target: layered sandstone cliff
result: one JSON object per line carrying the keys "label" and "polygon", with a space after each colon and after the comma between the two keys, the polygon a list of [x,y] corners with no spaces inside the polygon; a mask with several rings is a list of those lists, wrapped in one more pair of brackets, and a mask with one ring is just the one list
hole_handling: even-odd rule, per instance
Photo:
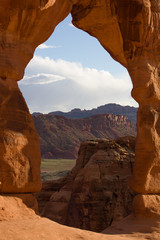
{"label": "layered sandstone cliff", "polygon": [[128,188],[128,179],[132,173],[134,158],[135,137],[123,137],[116,140],[101,140],[87,141],[82,143],[79,151],[79,155],[75,166],[66,178],[56,181],[44,183],[42,191],[38,195],[39,204],[42,215],[60,223],[70,226],[100,232],[113,223],[112,222],[117,221],[128,215],[132,212],[132,201],[135,194]]}
{"label": "layered sandstone cliff", "polygon": [[103,115],[95,115],[88,118],[82,119],[68,119],[62,116],[54,116],[50,114],[42,114],[40,115],[33,116],[34,123],[37,131],[40,137],[41,154],[42,158],[49,158],[53,159],[58,158],[65,158],[76,159],[78,154],[78,150],[81,142],[89,139],[104,138],[114,139],[118,137],[129,135],[134,136],[136,135],[135,127],[128,119],[128,118],[122,115],[105,114]]}

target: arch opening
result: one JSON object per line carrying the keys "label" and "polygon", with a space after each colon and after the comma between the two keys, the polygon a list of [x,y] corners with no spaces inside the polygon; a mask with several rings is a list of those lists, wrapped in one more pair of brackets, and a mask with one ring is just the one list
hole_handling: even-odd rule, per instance
{"label": "arch opening", "polygon": [[[44,102],[43,110],[37,108],[33,111],[45,113],[52,112],[54,110],[68,111],[74,108],[91,109],[107,103],[120,103],[124,105],[129,105],[132,101],[129,97],[131,86],[129,77],[125,69],[117,63],[110,60],[111,58],[104,50],[94,37],[89,36],[84,32],[76,37],[76,34],[81,31],[73,27],[69,21],[70,17],[66,20],[65,27],[62,22],[53,34],[53,38],[42,44],[36,52],[36,57],[32,61],[26,72],[24,79],[19,84],[21,89],[28,90],[28,93],[33,94],[39,93],[40,108]],[[104,163],[100,167],[100,174],[103,175],[100,184],[96,187],[96,183],[98,179],[99,170],[96,165],[91,183],[96,190],[101,187],[101,198],[103,198],[103,203],[99,209],[100,214],[97,217],[96,227],[91,223],[95,216],[95,212],[91,210],[91,206],[95,209],[94,203],[95,199],[90,197],[90,205],[82,202],[85,206],[84,210],[79,209],[79,212],[73,213],[78,203],[74,200],[75,208],[67,210],[68,222],[62,213],[62,219],[56,211],[56,206],[61,204],[61,197],[65,199],[65,207],[62,206],[64,213],[69,203],[71,195],[76,199],[76,196],[67,190],[59,190],[55,193],[58,197],[49,195],[54,201],[47,201],[45,209],[40,199],[43,194],[43,190],[38,196],[39,204],[42,215],[58,222],[69,225],[94,231],[101,231],[111,224],[113,220],[123,217],[130,213],[131,205],[133,194],[128,191],[127,180],[121,180],[123,174],[131,174],[133,162],[133,156],[128,155],[127,163],[116,165],[111,170],[113,176],[114,168],[118,167],[120,172],[123,164],[124,171],[116,174],[116,189],[111,191],[107,189],[108,182],[104,177],[111,177],[109,173],[109,167],[107,168]],[[85,136],[79,136],[79,140],[78,145],[74,148],[68,144],[66,147],[68,151],[63,150],[63,156],[59,154],[52,144],[52,151],[48,149],[44,142],[44,131],[48,136],[51,127],[53,131],[57,130],[50,125],[51,118],[47,121],[47,115],[40,117],[42,121],[38,120],[35,115],[35,123],[43,126],[42,129],[39,129],[42,143],[41,147],[46,150],[43,156],[45,158],[42,162],[42,181],[57,179],[67,173],[68,165],[73,166],[75,160],[70,159],[69,151],[78,153],[79,143],[83,140],[97,138],[91,134],[87,135],[83,130],[81,134]],[[102,163],[104,157],[107,163],[112,156],[114,161],[122,158],[114,147],[109,152],[104,150],[96,153]],[[70,137],[71,139],[76,132],[75,128],[73,134],[69,132],[69,138],[64,139],[63,144],[61,137],[63,133],[67,135],[64,119],[57,118],[62,131],[58,135],[56,141],[63,145],[65,141],[70,142]],[[109,135],[101,134],[104,130],[106,123],[101,123],[106,120],[102,118],[99,123],[103,125],[98,136],[99,140],[88,143],[92,144],[106,145],[106,149],[110,142],[99,143],[101,137],[115,138],[116,134],[116,130],[114,130],[114,137],[108,132]],[[61,32],[61,26],[65,36],[70,28],[73,32],[69,37],[63,37]],[[84,191],[91,191],[92,189],[85,186],[86,182],[84,180],[82,195]],[[108,213],[102,214],[102,208],[110,208],[109,212],[110,216],[108,217]],[[126,194],[125,207],[122,203],[122,192]],[[82,216],[83,227],[79,225],[77,219]],[[59,104],[55,101],[64,96],[63,103]],[[46,111],[45,107],[50,101],[54,102]],[[119,209],[119,215],[113,216],[115,209]],[[90,213],[91,216],[88,222],[85,222],[86,216]],[[71,220],[71,214],[75,215],[76,221]],[[102,224],[101,216],[108,220]],[[67,44],[64,41],[58,42],[60,37],[66,40]],[[62,166],[63,170],[57,170],[57,165]],[[44,52],[49,48],[49,54],[45,56]],[[93,154],[91,161],[97,161]],[[119,183],[125,182],[122,189]],[[63,46],[64,42],[67,47],[66,51]],[[134,145],[132,137],[129,141]],[[62,164],[67,165],[65,171]],[[111,100],[104,98],[109,95]],[[123,98],[122,103],[117,99]],[[107,129],[112,123],[108,122]],[[31,104],[32,102],[32,97],[29,97]],[[61,171],[58,176],[56,171]],[[57,42],[54,42],[54,38],[57,38]],[[79,128],[85,128],[82,124]],[[83,175],[87,178],[89,174]],[[59,32],[60,36],[55,37]],[[86,59],[90,57],[90,62]],[[59,51],[61,58],[59,60]],[[101,97],[100,104],[98,101]],[[120,97],[118,95],[121,90]],[[80,105],[82,101],[84,105]],[[67,158],[66,162],[63,158]],[[48,171],[51,167],[51,172]],[[103,172],[102,168],[106,169]],[[80,53],[79,59],[78,52]],[[37,67],[36,71],[33,70]],[[109,61],[109,67],[107,64]],[[51,142],[51,138],[48,140]]]}
{"label": "arch opening", "polygon": [[[120,1],[116,0],[112,1],[108,0],[92,1],[75,1],[62,0],[54,1],[50,0],[44,1],[15,1],[15,5],[9,0],[0,6],[1,18],[3,25],[0,31],[0,48],[1,52],[0,59],[1,66],[0,70],[1,98],[0,97],[1,105],[0,111],[1,117],[1,125],[0,152],[1,156],[0,175],[0,191],[3,193],[35,192],[40,190],[41,186],[39,167],[40,161],[39,140],[31,117],[27,106],[16,82],[23,77],[24,69],[32,57],[35,48],[49,37],[57,25],[71,12],[74,26],[78,27],[93,36],[97,38],[102,45],[111,55],[115,59],[127,68],[133,83],[133,88],[132,95],[139,104],[137,123],[137,133],[135,162],[133,174],[130,184],[133,190],[141,194],[141,197],[136,200],[136,206],[140,199],[140,206],[145,205],[147,199],[147,208],[146,215],[152,211],[152,202],[155,201],[155,206],[157,206],[158,197],[152,196],[160,193],[159,178],[159,174],[154,174],[150,185],[147,180],[150,176],[151,169],[159,169],[160,162],[159,158],[160,140],[158,128],[160,105],[159,71],[160,67],[159,42],[159,4],[154,3],[158,1],[144,1],[132,0]],[[16,166],[20,163],[20,169],[24,171],[23,179],[19,178],[20,174],[16,170]],[[21,156],[28,162],[26,172]],[[58,75],[57,82],[64,79]],[[11,148],[15,150],[13,156],[10,150]],[[8,178],[8,168],[11,173]],[[43,73],[43,77],[50,77]],[[117,193],[113,196],[117,199]],[[43,85],[43,78],[40,84]],[[48,79],[49,84],[52,79]],[[18,144],[21,140],[21,146]]]}
{"label": "arch opening", "polygon": [[[19,86],[33,115],[44,114],[53,113],[57,111],[68,112],[74,109],[73,117],[70,115],[73,119],[77,110],[77,115],[81,110],[88,113],[74,118],[82,118],[93,115],[89,110],[112,103],[124,105],[136,105],[129,95],[132,87],[127,71],[118,63],[113,60],[96,39],[84,32],[74,27],[71,23],[71,16],[69,15],[63,22],[59,24],[50,38],[44,43],[39,46],[36,51],[33,59],[26,69],[24,79],[19,82]],[[42,154],[42,158],[47,158],[51,159],[58,158],[77,158],[78,149],[81,141],[97,136],[113,138],[123,135],[120,132],[116,134],[91,134],[85,133],[83,137],[83,132],[77,137],[75,145],[72,140],[69,140],[69,136],[61,141],[56,139],[51,132],[55,131],[55,128],[46,131],[53,139],[52,143],[48,151],[47,143],[41,128],[44,123],[42,119],[40,122],[34,117],[37,130],[41,137],[41,142]],[[68,144],[63,148],[63,153],[57,153],[57,148],[64,144],[67,140]],[[112,113],[116,114],[116,110],[112,109],[111,105],[108,113]],[[101,109],[101,114],[107,113],[107,110]],[[135,134],[134,130],[130,129],[130,135]],[[57,145],[56,140],[59,144],[55,149],[54,144]],[[74,133],[72,133],[70,138],[74,137]],[[60,113],[60,115],[68,116],[64,114]],[[68,123],[64,123],[68,128]],[[61,129],[59,129],[59,134],[61,133]],[[66,151],[67,146],[70,149]],[[117,114],[120,114],[119,109]],[[74,122],[72,127],[74,128]]]}

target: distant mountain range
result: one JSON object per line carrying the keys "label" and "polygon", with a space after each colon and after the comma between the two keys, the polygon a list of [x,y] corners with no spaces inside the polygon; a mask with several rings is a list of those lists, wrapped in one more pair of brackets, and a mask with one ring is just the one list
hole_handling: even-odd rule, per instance
{"label": "distant mountain range", "polygon": [[[64,113],[71,117],[72,115],[72,119],[67,118],[63,116],[57,115],[53,113],[45,114],[33,114],[34,123],[38,133],[40,137],[41,145],[41,152],[42,158],[72,158],[72,159],[77,157],[78,150],[81,142],[85,140],[90,140],[100,138],[105,138],[114,139],[118,137],[129,135],[136,136],[135,126],[125,115],[103,114],[99,114],[91,116],[86,118],[86,114],[91,114],[104,111],[104,108],[110,109],[107,105],[95,109],[86,111],[86,110],[75,109],[68,113]],[[136,112],[136,109],[131,107],[125,107],[119,106],[126,113],[128,108],[128,115],[135,119],[133,112]],[[116,108],[118,106],[114,104],[109,104],[111,109],[111,105]],[[81,116],[80,120],[77,116]],[[82,116],[85,116],[83,119]]]}
{"label": "distant mountain range", "polygon": [[[72,119],[80,119],[92,116],[98,114],[102,114],[111,113],[117,115],[125,115],[130,120],[131,120],[134,125],[136,125],[136,121],[137,109],[139,109],[134,107],[128,106],[122,106],[118,104],[116,104],[110,103],[112,104],[108,104],[95,108],[94,108],[91,110],[82,110],[78,108],[76,108],[68,112],[57,111],[51,112],[48,114],[55,115],[64,116],[64,117]],[[40,113],[36,113],[36,112],[32,114],[33,116],[42,114]]]}

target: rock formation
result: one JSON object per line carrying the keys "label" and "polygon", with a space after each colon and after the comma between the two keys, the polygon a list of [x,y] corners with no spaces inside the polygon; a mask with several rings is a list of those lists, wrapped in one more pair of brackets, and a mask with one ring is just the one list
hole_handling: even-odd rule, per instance
{"label": "rock formation", "polygon": [[35,211],[38,215],[38,205],[36,200],[33,194],[12,194],[8,195],[4,194],[2,195],[0,195],[0,222],[3,221],[14,220],[33,219],[37,219],[40,217],[37,215],[35,215]]}
{"label": "rock formation", "polygon": [[[118,61],[127,68],[133,83],[132,97],[139,103],[139,107],[137,119],[137,130],[136,153],[133,177],[130,183],[132,189],[141,194],[155,194],[160,193],[159,185],[160,181],[160,157],[159,118],[159,98],[160,94],[159,89],[159,45],[160,31],[159,33],[160,17],[160,1],[150,0],[142,1],[136,0],[118,1],[120,0],[108,1],[86,1],[81,0],[81,5],[78,1],[72,8],[73,24],[77,27],[86,31],[97,38],[105,49],[109,52],[114,59]],[[145,198],[142,199],[145,203]],[[152,209],[152,203],[150,207]]]}
{"label": "rock formation", "polygon": [[[50,114],[63,116],[70,119],[80,119],[93,116],[93,115],[102,114],[108,114],[121,115],[125,115],[136,127],[137,109],[137,108],[129,106],[122,106],[118,104],[113,103],[109,103],[90,110],[85,110],[87,109],[82,110],[78,108],[72,109],[72,110],[68,112],[56,111],[48,113]],[[35,111],[32,115],[32,116],[36,115],[40,115],[42,113],[36,112]]]}
{"label": "rock formation", "polygon": [[35,192],[39,191],[41,187],[40,176],[40,145],[39,137],[35,129],[32,118],[27,107],[23,97],[21,93],[15,80],[5,79],[0,78],[0,83],[1,89],[0,100],[1,104],[0,111],[0,171],[0,192],[6,193]]}
{"label": "rock formation", "polygon": [[118,137],[125,136],[129,135],[134,136],[136,135],[135,127],[128,119],[128,118],[122,115],[117,116],[112,114],[96,115],[83,119],[68,119],[62,116],[56,116],[49,114],[42,114],[40,115],[33,116],[34,123],[37,131],[40,137],[41,154],[42,158],[49,158],[53,159],[57,158],[72,159],[76,159],[78,155],[78,150],[81,142],[89,139],[104,138],[114,139]]}
{"label": "rock formation", "polygon": [[40,146],[39,138],[35,130],[33,122],[23,97],[18,87],[17,82],[18,80],[22,79],[24,72],[26,66],[33,56],[35,48],[49,37],[53,31],[56,25],[66,17],[71,9],[71,5],[70,1],[40,1],[38,0],[34,1],[30,0],[26,2],[25,0],[20,1],[2,0],[0,8],[0,83],[1,87],[0,100],[1,105],[0,112],[1,119],[0,130],[0,192],[9,193],[18,192],[34,192],[39,191],[41,187],[40,174]]}
{"label": "rock formation", "polygon": [[135,209],[140,209],[134,212],[142,217],[142,222],[145,221],[140,210],[142,205],[143,210],[147,209],[147,213],[152,212],[153,204],[155,216],[160,215],[157,206],[159,201],[160,185],[160,146],[159,115],[160,109],[159,105],[160,94],[159,90],[160,66],[160,22],[160,0],[47,0],[14,0],[2,0],[0,7],[0,82],[1,86],[0,97],[1,104],[0,107],[1,121],[0,132],[0,147],[1,151],[0,168],[0,192],[6,193],[15,192],[31,192],[40,190],[40,176],[38,167],[40,162],[39,145],[39,140],[35,132],[29,113],[22,96],[18,89],[16,81],[20,80],[23,76],[25,67],[32,57],[35,48],[49,37],[57,24],[61,21],[71,12],[73,19],[73,24],[77,27],[87,32],[98,39],[104,48],[110,53],[113,58],[127,68],[133,83],[132,95],[139,104],[137,123],[137,134],[135,163],[132,180],[130,182],[131,188],[141,195],[135,203]]}
{"label": "rock formation", "polygon": [[82,143],[79,151],[79,155],[75,166],[67,177],[61,180],[48,182],[44,183],[42,191],[38,194],[39,206],[43,216],[62,224],[83,229],[100,232],[112,224],[111,223],[119,220],[128,215],[132,212],[132,201],[135,194],[128,189],[128,179],[132,173],[134,157],[135,137],[123,137],[116,140],[103,140],[87,141]]}

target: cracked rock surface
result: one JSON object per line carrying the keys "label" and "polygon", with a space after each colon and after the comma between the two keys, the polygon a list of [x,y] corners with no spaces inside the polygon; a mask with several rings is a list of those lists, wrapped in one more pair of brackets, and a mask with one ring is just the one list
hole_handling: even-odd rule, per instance
{"label": "cracked rock surface", "polygon": [[132,200],[135,195],[133,191],[129,190],[128,185],[128,179],[132,173],[134,158],[134,153],[135,137],[123,137],[116,140],[102,140],[86,141],[81,144],[77,161],[75,166],[66,178],[56,181],[44,183],[42,191],[38,196],[41,211],[43,216],[50,218],[50,219],[66,225],[99,232],[103,230],[113,222],[119,220],[128,215],[132,212]]}

